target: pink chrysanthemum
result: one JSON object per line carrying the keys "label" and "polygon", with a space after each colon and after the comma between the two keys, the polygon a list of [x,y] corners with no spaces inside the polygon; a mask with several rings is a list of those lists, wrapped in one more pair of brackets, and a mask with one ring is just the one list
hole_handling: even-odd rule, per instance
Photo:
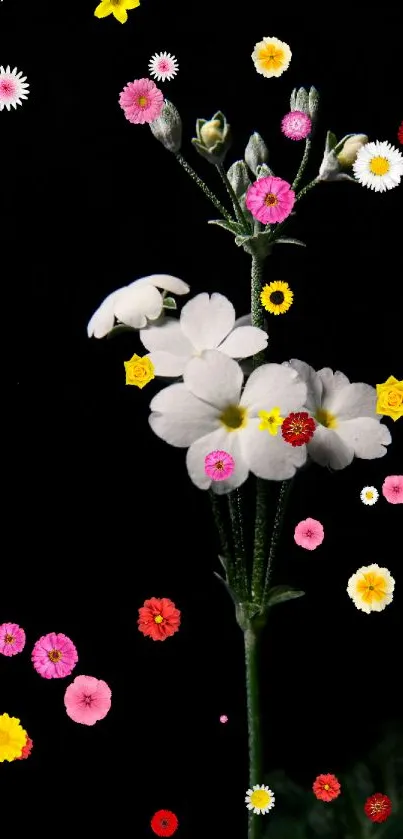
{"label": "pink chrysanthemum", "polygon": [[6,656],[12,656],[21,652],[25,646],[26,638],[24,630],[14,623],[3,623],[0,627],[0,653]]}
{"label": "pink chrysanthemum", "polygon": [[295,194],[290,185],[279,177],[269,176],[255,181],[248,189],[246,195],[246,206],[254,217],[265,224],[279,223],[289,216],[293,208],[295,200]]}
{"label": "pink chrysanthemum", "polygon": [[292,140],[298,141],[306,138],[310,134],[312,126],[312,122],[308,114],[307,114],[302,111],[296,110],[290,112],[283,117],[281,125],[281,130],[286,137]]}
{"label": "pink chrysanthemum", "polygon": [[127,84],[120,94],[119,103],[123,110],[128,121],[135,124],[151,123],[160,116],[164,103],[164,98],[162,93],[152,80],[144,78],[139,79]]}
{"label": "pink chrysanthemum", "polygon": [[91,676],[80,675],[67,687],[64,698],[64,702],[68,716],[75,722],[86,725],[93,725],[107,715],[111,706],[111,691],[108,685],[103,681]]}
{"label": "pink chrysanthemum", "polygon": [[78,660],[78,656],[76,648],[73,643],[67,636],[62,633],[50,633],[40,638],[35,644],[31,657],[35,670],[43,677],[48,679],[53,678],[62,678],[68,676],[74,668]]}
{"label": "pink chrysanthemum", "polygon": [[391,475],[386,478],[382,486],[382,492],[384,496],[389,503],[396,504],[403,503],[403,475]]}
{"label": "pink chrysanthemum", "polygon": [[23,748],[20,756],[15,759],[20,760],[26,759],[30,756],[33,746],[33,740],[27,736],[26,742]]}
{"label": "pink chrysanthemum", "polygon": [[308,518],[302,521],[296,526],[294,534],[294,540],[296,544],[308,550],[314,550],[324,541],[324,528],[320,522],[311,518]]}
{"label": "pink chrysanthemum", "polygon": [[217,481],[224,480],[230,476],[233,472],[235,467],[235,462],[231,455],[225,451],[221,450],[216,450],[209,453],[205,458],[205,472],[211,479]]}

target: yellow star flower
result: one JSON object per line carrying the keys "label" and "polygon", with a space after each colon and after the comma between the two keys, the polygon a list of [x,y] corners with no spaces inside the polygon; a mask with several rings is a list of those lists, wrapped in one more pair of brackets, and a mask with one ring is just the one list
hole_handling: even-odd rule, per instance
{"label": "yellow star flower", "polygon": [[394,421],[403,416],[403,381],[398,381],[394,376],[390,376],[384,383],[376,385],[377,396],[376,413],[391,417]]}
{"label": "yellow star flower", "polygon": [[10,762],[21,756],[22,751],[27,739],[27,735],[21,726],[18,718],[10,717],[7,713],[0,715],[0,762],[8,761]]}
{"label": "yellow star flower", "polygon": [[128,18],[127,11],[135,8],[140,5],[140,0],[102,0],[95,10],[94,15],[98,18],[103,18],[113,14],[116,19],[121,23],[125,23]]}
{"label": "yellow star flower", "polygon": [[126,373],[126,385],[135,385],[141,389],[155,377],[154,370],[154,366],[150,359],[147,356],[141,357],[135,354],[130,360],[124,362],[124,365]]}
{"label": "yellow star flower", "polygon": [[261,422],[259,426],[259,430],[264,431],[268,431],[272,436],[276,436],[279,428],[283,424],[284,418],[280,416],[280,408],[274,407],[270,412],[263,410],[259,411],[258,415],[261,420]]}

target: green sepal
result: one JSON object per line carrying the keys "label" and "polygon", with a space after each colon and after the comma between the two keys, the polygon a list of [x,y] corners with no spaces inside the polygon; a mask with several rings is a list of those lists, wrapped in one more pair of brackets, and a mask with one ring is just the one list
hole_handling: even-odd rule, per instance
{"label": "green sepal", "polygon": [[122,334],[130,332],[136,332],[139,331],[130,326],[125,324],[117,324],[107,335],[108,339],[112,338],[117,337]]}
{"label": "green sepal", "polygon": [[196,130],[197,138],[200,142],[200,137],[201,137],[200,133],[200,129],[202,128],[205,123],[206,125],[207,120],[199,118],[196,121]]}
{"label": "green sepal", "polygon": [[326,137],[325,154],[329,154],[337,145],[337,139],[336,135],[332,132],[328,130]]}
{"label": "green sepal", "polygon": [[238,605],[239,605],[235,594],[232,590],[229,584],[221,575],[216,572],[213,572],[214,575],[220,582],[223,585],[234,604],[237,610]]}
{"label": "green sepal", "polygon": [[175,310],[177,309],[177,305],[176,301],[173,297],[169,297],[169,296],[164,298],[163,304],[163,308],[166,309]]}
{"label": "green sepal", "polygon": [[237,236],[241,236],[245,234],[245,230],[244,225],[234,221],[232,222],[228,222],[224,220],[209,220],[207,224],[214,224],[223,228],[228,231]]}
{"label": "green sepal", "polygon": [[238,247],[242,247],[249,255],[261,258],[266,258],[271,252],[273,244],[270,238],[271,234],[269,231],[263,231],[253,235],[248,236],[242,235],[237,235],[235,238],[235,242]]}
{"label": "green sepal", "polygon": [[297,239],[293,238],[284,238],[282,237],[274,241],[277,245],[279,243],[288,244],[292,244],[301,246],[306,247],[305,243]]}
{"label": "green sepal", "polygon": [[223,162],[228,149],[227,143],[222,141],[218,141],[208,150],[197,138],[192,138],[191,142],[200,155],[213,165],[216,165]]}
{"label": "green sepal", "polygon": [[290,588],[287,586],[284,585],[280,586],[276,586],[269,590],[266,601],[265,608],[269,609],[273,606],[290,600],[299,598],[305,595],[305,592],[300,590]]}

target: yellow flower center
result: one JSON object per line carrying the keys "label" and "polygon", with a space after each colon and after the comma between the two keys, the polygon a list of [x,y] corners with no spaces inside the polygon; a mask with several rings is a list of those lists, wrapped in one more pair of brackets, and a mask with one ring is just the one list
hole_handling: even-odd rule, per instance
{"label": "yellow flower center", "polygon": [[260,808],[264,808],[268,805],[270,801],[270,797],[269,793],[265,790],[254,790],[250,798],[250,802],[256,807]]}
{"label": "yellow flower center", "polygon": [[284,51],[280,48],[272,44],[265,44],[259,52],[258,59],[262,66],[266,69],[279,68],[284,62]]}
{"label": "yellow flower center", "polygon": [[14,643],[14,636],[10,635],[11,634],[6,634],[5,639],[5,643],[10,644]]}
{"label": "yellow flower center", "polygon": [[274,206],[278,204],[278,201],[277,196],[272,193],[268,193],[265,197],[264,202],[266,206]]}
{"label": "yellow flower center", "polygon": [[6,731],[0,730],[0,745],[6,745],[8,744],[10,740],[10,736],[8,731]]}
{"label": "yellow flower center", "polygon": [[327,792],[330,788],[329,784],[325,784],[324,787],[324,788]]}
{"label": "yellow flower center", "polygon": [[367,491],[366,493],[366,497],[369,501],[370,500],[373,498],[373,492],[371,491]]}
{"label": "yellow flower center", "polygon": [[147,97],[143,95],[144,96],[140,96],[138,100],[138,103],[140,107],[145,107],[147,104]]}
{"label": "yellow flower center", "polygon": [[327,428],[332,429],[337,428],[337,422],[336,417],[325,409],[319,408],[315,415],[317,422]]}
{"label": "yellow flower center", "polygon": [[157,615],[156,615],[154,619],[155,623],[159,624],[163,622],[163,617],[159,614]]}
{"label": "yellow flower center", "polygon": [[390,407],[395,407],[400,406],[403,400],[403,394],[398,392],[397,390],[391,390],[388,394],[387,402]]}
{"label": "yellow flower center", "polygon": [[371,159],[369,167],[372,174],[380,176],[385,175],[389,171],[390,167],[390,163],[386,158],[381,156],[378,156]]}
{"label": "yellow flower center", "polygon": [[280,416],[280,408],[276,407],[269,412],[262,410],[257,413],[262,422],[259,425],[259,430],[264,431],[268,431],[272,436],[276,436],[278,432],[279,427],[283,424],[284,418]]}
{"label": "yellow flower center", "polygon": [[48,652],[48,658],[49,658],[51,662],[55,663],[59,662],[62,658],[62,652],[58,650],[54,649]]}
{"label": "yellow flower center", "polygon": [[228,405],[219,417],[220,421],[224,426],[227,431],[231,432],[237,430],[246,426],[247,422],[247,409],[237,405]]}
{"label": "yellow flower center", "polygon": [[357,592],[365,603],[369,603],[382,601],[385,596],[387,587],[385,578],[381,575],[373,572],[368,572],[358,582],[356,588]]}

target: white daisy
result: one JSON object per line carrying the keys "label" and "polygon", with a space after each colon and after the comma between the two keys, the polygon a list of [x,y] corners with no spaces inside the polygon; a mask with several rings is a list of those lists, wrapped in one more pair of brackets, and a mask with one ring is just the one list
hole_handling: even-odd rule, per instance
{"label": "white daisy", "polygon": [[[268,335],[261,329],[248,325],[240,325],[235,319],[235,308],[225,296],[215,293],[210,296],[206,293],[201,293],[188,302],[182,309],[179,321],[167,316],[161,325],[149,327],[140,331],[140,338],[145,347],[150,351],[148,355],[154,366],[155,374],[159,376],[176,377],[182,375],[188,362],[192,357],[200,355],[203,350],[216,349],[233,358],[246,358],[254,355],[267,347]],[[245,317],[239,320],[244,323]]]}
{"label": "white daisy", "polygon": [[178,63],[175,57],[166,52],[161,52],[161,53],[153,55],[149,63],[149,74],[159,81],[171,80],[177,74],[179,67]]}
{"label": "white daisy", "polygon": [[348,581],[347,592],[357,609],[369,614],[373,611],[379,612],[392,602],[395,582],[388,569],[379,567],[376,563],[369,566],[360,568]]}
{"label": "white daisy", "polygon": [[187,294],[190,290],[188,285],[177,277],[162,274],[148,276],[135,281],[129,285],[113,292],[107,297],[96,311],[88,323],[87,330],[89,337],[101,338],[107,335],[113,328],[115,324],[115,320],[139,330],[147,325],[147,320],[155,320],[160,317],[163,306],[163,298],[158,288],[177,294]]}
{"label": "white daisy", "polygon": [[22,72],[18,72],[16,67],[11,71],[9,65],[5,70],[3,66],[0,66],[0,112],[5,108],[9,111],[12,106],[15,110],[18,105],[23,105],[22,100],[27,99],[29,90],[29,86],[26,82],[26,77],[22,75]]}
{"label": "white daisy", "polygon": [[245,801],[247,805],[247,809],[253,811],[254,814],[265,814],[275,806],[275,796],[268,786],[262,785],[254,785],[252,789],[247,790]]}
{"label": "white daisy", "polygon": [[[154,433],[173,446],[188,448],[186,462],[189,475],[194,484],[204,490],[211,488],[216,494],[226,494],[245,482],[250,472],[267,480],[284,480],[292,477],[306,459],[306,446],[293,447],[284,441],[280,428],[262,427],[261,412],[273,413],[279,409],[283,418],[293,411],[299,411],[306,397],[306,386],[292,368],[277,364],[262,365],[253,372],[242,391],[243,373],[239,363],[218,350],[205,350],[200,357],[193,358],[186,366],[183,383],[170,385],[154,397],[150,405],[151,413],[149,421]],[[221,450],[230,454],[235,463],[234,471],[224,481],[213,481],[205,472],[205,458],[213,450]]]}
{"label": "white daisy", "polygon": [[309,457],[322,466],[329,466],[335,470],[343,469],[351,463],[354,457],[370,460],[384,456],[386,452],[385,446],[391,444],[391,435],[387,427],[380,423],[381,416],[376,413],[377,396],[375,388],[363,383],[351,383],[345,375],[338,371],[334,373],[327,367],[316,372],[306,363],[293,358],[290,364],[307,384],[308,394],[305,406],[317,423],[313,437],[307,445]]}
{"label": "white daisy", "polygon": [[375,141],[363,145],[358,152],[356,159],[353,165],[353,170],[356,178],[362,185],[370,188],[376,191],[382,192],[393,188],[399,184],[403,173],[403,155],[387,141]]}
{"label": "white daisy", "polygon": [[362,502],[366,505],[374,505],[377,501],[379,497],[379,493],[375,487],[371,486],[366,486],[361,490],[360,497]]}

